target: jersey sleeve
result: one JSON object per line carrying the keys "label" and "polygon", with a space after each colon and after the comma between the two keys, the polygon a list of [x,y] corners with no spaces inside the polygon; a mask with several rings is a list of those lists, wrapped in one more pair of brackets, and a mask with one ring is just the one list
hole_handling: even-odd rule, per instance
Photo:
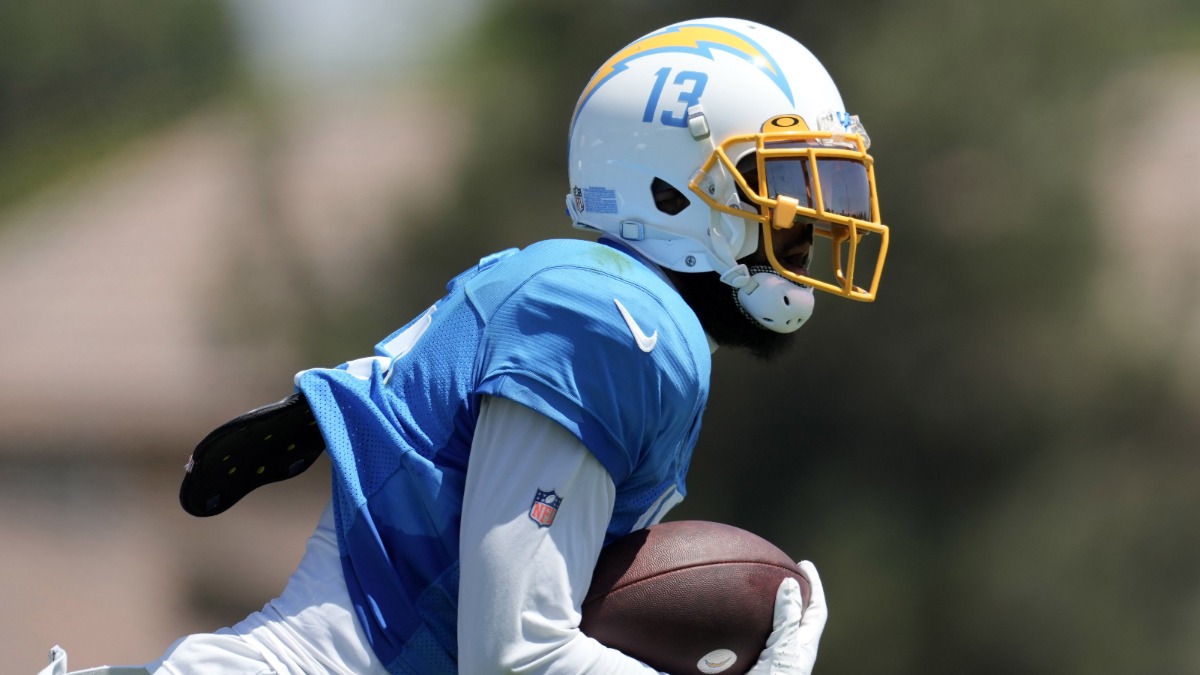
{"label": "jersey sleeve", "polygon": [[486,317],[485,339],[480,354],[479,392],[516,401],[562,424],[592,452],[619,485],[650,455],[668,455],[687,439],[705,399],[708,364],[697,359],[697,333],[703,346],[703,334],[687,324],[696,320],[683,303],[664,283],[656,287],[592,269],[564,265],[543,270],[520,285]]}

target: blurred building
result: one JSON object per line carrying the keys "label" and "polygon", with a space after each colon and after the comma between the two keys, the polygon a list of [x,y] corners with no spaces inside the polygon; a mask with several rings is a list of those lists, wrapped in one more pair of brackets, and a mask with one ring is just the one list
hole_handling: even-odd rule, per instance
{"label": "blurred building", "polygon": [[[441,195],[459,156],[463,134],[447,92],[396,76],[446,25],[413,26],[421,12],[408,3],[363,2],[330,15],[321,3],[233,3],[241,47],[267,101],[236,98],[214,103],[71,174],[0,212],[0,541],[0,646],[5,672],[36,673],[53,643],[67,647],[72,667],[149,661],[184,633],[213,630],[237,620],[282,590],[328,497],[328,464],[324,460],[296,480],[259,490],[221,518],[199,520],[182,513],[176,496],[190,448],[212,428],[231,417],[290,393],[292,373],[303,366],[305,318],[315,308],[351,301],[407,226],[400,214]],[[381,335],[363,336],[364,351]]]}

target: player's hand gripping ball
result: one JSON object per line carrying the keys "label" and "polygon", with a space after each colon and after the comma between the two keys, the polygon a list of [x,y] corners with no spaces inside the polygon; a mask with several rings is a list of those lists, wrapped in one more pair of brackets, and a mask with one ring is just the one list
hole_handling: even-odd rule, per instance
{"label": "player's hand gripping ball", "polygon": [[582,632],[657,669],[675,675],[741,675],[749,671],[760,655],[772,630],[776,595],[783,578],[792,577],[799,583],[805,607],[809,604],[810,586],[791,557],[761,537],[730,525],[704,521],[676,521],[653,526],[618,539],[603,550],[596,565],[591,588],[582,604]]}

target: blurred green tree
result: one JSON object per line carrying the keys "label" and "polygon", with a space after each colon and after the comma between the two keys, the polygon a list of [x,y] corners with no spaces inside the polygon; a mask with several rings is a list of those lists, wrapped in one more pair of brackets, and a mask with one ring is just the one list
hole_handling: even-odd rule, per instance
{"label": "blurred green tree", "polygon": [[194,107],[198,103],[229,87],[235,78],[237,62],[230,29],[222,4],[195,0],[166,3],[136,3],[108,0],[80,3],[61,0],[12,0],[0,4],[0,204],[8,201],[100,153]]}

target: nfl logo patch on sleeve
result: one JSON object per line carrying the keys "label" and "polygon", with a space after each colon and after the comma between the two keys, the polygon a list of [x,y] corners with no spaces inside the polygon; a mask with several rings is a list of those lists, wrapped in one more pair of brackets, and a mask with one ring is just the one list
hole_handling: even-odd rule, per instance
{"label": "nfl logo patch on sleeve", "polygon": [[539,527],[549,527],[553,522],[563,498],[558,496],[553,490],[545,491],[538,489],[535,496],[528,515]]}

